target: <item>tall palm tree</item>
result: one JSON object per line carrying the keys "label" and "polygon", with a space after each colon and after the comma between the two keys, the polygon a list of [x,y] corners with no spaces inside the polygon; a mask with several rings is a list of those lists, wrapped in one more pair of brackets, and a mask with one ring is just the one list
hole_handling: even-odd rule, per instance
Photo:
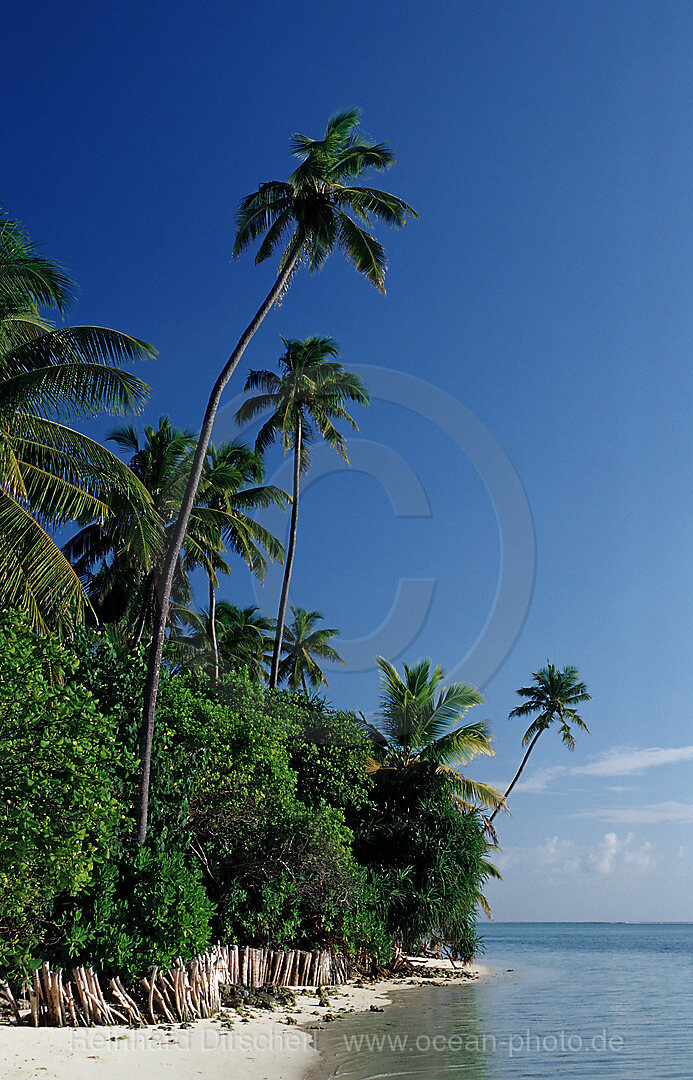
{"label": "tall palm tree", "polygon": [[92,326],[54,328],[39,312],[39,307],[65,313],[74,287],[58,265],[38,253],[17,222],[0,216],[0,605],[25,610],[38,630],[51,626],[66,632],[85,614],[85,597],[80,579],[47,531],[75,520],[82,524],[109,516],[108,493],[115,489],[129,506],[143,513],[148,501],[145,489],[114,454],[62,422],[70,418],[139,411],[148,397],[147,385],[119,366],[125,361],[155,356],[156,351],[144,342],[111,329]]}
{"label": "tall palm tree", "polygon": [[[220,538],[224,545],[224,550],[232,550],[244,560],[252,573],[263,579],[270,559],[284,560],[284,545],[245,512],[274,505],[285,507],[290,500],[286,492],[272,485],[262,485],[265,469],[263,459],[248,447],[238,441],[229,441],[216,448],[210,444],[207,464],[198,493],[198,503],[217,512]],[[219,670],[219,655],[216,630],[216,590],[218,583],[214,563],[210,561],[205,567],[209,580],[208,628],[212,653],[212,681],[217,681]]]}
{"label": "tall palm tree", "polygon": [[293,623],[285,627],[282,651],[285,655],[279,666],[279,681],[282,682],[286,679],[291,690],[295,691],[300,684],[305,694],[308,693],[307,680],[313,687],[328,686],[328,682],[315,658],[344,664],[343,660],[329,642],[335,637],[339,636],[339,630],[317,626],[318,623],[324,621],[324,617],[318,610],[310,611],[292,606]]}
{"label": "tall palm tree", "polygon": [[343,420],[358,430],[356,423],[346,410],[346,401],[353,401],[365,406],[370,403],[368,393],[357,376],[346,371],[341,364],[328,358],[339,356],[338,346],[332,338],[312,336],[304,340],[284,339],[285,351],[279,359],[280,374],[265,370],[251,371],[245,385],[245,391],[260,390],[258,394],[247,399],[235,414],[238,424],[245,423],[270,410],[271,414],[259,431],[255,445],[256,453],[264,453],[277,436],[280,440],[285,453],[294,452],[291,520],[270,677],[270,689],[277,686],[286,612],[295,552],[299,503],[300,476],[310,467],[310,447],[319,435],[348,461],[344,438],[334,425],[332,420]]}
{"label": "tall palm tree", "polygon": [[393,152],[384,144],[372,144],[356,131],[361,113],[353,108],[330,118],[322,141],[295,134],[290,147],[300,163],[286,182],[270,181],[242,200],[236,220],[237,229],[233,252],[235,258],[264,235],[255,259],[257,264],[270,257],[281,243],[287,240],[271,290],[241,336],[212,389],[205,412],[187,486],[163,574],[160,605],[151,645],[144,699],[139,802],[137,832],[140,845],[146,838],[150,770],[156,703],[170,595],[175,567],[204,467],[205,458],[221,396],[248,345],[267,314],[283,296],[297,267],[303,262],[312,272],[320,269],[335,246],[341,249],[359,272],[384,293],[385,252],[371,231],[374,220],[395,227],[402,226],[417,213],[397,196],[355,182],[371,171],[384,172],[394,163]]}
{"label": "tall palm tree", "polygon": [[422,659],[411,666],[404,664],[404,678],[384,657],[377,657],[376,662],[381,672],[381,701],[376,726],[363,725],[378,749],[368,765],[373,773],[385,769],[404,773],[428,766],[445,775],[454,801],[464,812],[479,812],[485,821],[484,810],[500,806],[503,796],[492,786],[471,780],[459,771],[459,765],[465,765],[480,755],[495,756],[488,724],[484,721],[468,724],[460,724],[468,709],[483,702],[483,697],[475,687],[462,683],[452,683],[443,690],[444,672],[439,666],[432,667],[430,659]]}
{"label": "tall palm tree", "polygon": [[530,755],[542,733],[554,724],[558,724],[562,740],[572,752],[576,747],[571,724],[589,733],[589,729],[577,712],[575,706],[592,699],[586,687],[579,677],[578,668],[569,664],[561,671],[547,660],[547,666],[532,674],[533,685],[518,689],[516,694],[528,700],[510,712],[509,717],[537,714],[524,735],[521,745],[528,746],[519,767],[504,795],[506,801],[523,771]]}

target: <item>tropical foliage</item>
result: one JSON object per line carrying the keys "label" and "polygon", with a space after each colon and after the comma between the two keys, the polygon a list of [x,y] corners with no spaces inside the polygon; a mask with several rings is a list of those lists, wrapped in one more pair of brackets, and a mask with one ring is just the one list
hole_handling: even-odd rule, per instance
{"label": "tropical foliage", "polygon": [[425,658],[410,666],[403,664],[404,676],[400,675],[392,664],[379,656],[376,661],[381,673],[381,703],[376,725],[365,725],[375,747],[369,766],[373,772],[387,770],[410,776],[429,766],[442,775],[454,801],[465,812],[485,811],[502,804],[502,795],[492,787],[464,776],[458,769],[480,755],[495,755],[488,724],[483,721],[461,725],[461,719],[470,708],[483,702],[482,694],[474,687],[461,683],[453,683],[441,690],[445,676],[441,668]]}
{"label": "tropical foliage", "polygon": [[401,199],[376,188],[354,182],[369,171],[384,172],[394,164],[394,155],[386,145],[372,143],[357,131],[360,115],[358,109],[350,109],[332,116],[321,141],[298,133],[291,139],[291,151],[301,162],[286,182],[274,181],[263,183],[257,191],[242,200],[236,221],[237,231],[233,254],[238,255],[262,236],[255,260],[257,264],[270,257],[284,244],[279,270],[290,267],[298,259],[305,261],[312,272],[321,269],[330,253],[338,246],[357,270],[382,292],[387,263],[384,250],[371,231],[375,220],[393,227],[401,227],[417,213]]}
{"label": "tropical foliage", "polygon": [[[240,608],[226,600],[214,603],[214,607],[203,608],[201,612],[189,611],[184,614],[188,625],[180,634],[173,634],[166,656],[184,665],[205,667],[215,678],[218,671],[225,672],[245,670],[252,681],[266,682],[268,675],[267,668],[274,638],[275,621],[261,614],[255,605]],[[218,661],[214,665],[215,654]]]}
{"label": "tropical foliage", "polygon": [[154,348],[128,335],[103,327],[87,326],[53,328],[38,308],[66,312],[74,287],[57,264],[39,254],[16,221],[0,218],[0,605],[25,610],[35,626],[45,630],[51,626],[67,632],[84,616],[86,603],[80,579],[47,531],[75,520],[83,524],[106,521],[110,513],[108,492],[115,491],[133,513],[143,513],[148,503],[146,492],[127,468],[111,452],[65,424],[68,419],[138,411],[149,393],[144,383],[122,367],[124,362],[155,355]]}
{"label": "tropical foliage", "polygon": [[42,939],[42,922],[55,895],[76,895],[91,883],[96,866],[106,860],[123,824],[123,804],[113,786],[113,774],[117,769],[124,778],[134,772],[135,761],[119,743],[113,720],[100,711],[88,690],[71,681],[77,663],[55,639],[37,636],[23,615],[2,612],[0,622],[0,970],[11,971],[28,962]]}
{"label": "tropical foliage", "polygon": [[501,876],[488,859],[489,848],[480,814],[461,812],[451,799],[445,777],[431,763],[421,761],[415,771],[379,772],[368,813],[359,822],[355,832],[355,852],[359,861],[368,867],[371,880],[378,882],[381,901],[381,917],[386,928],[403,949],[415,953],[432,945],[444,945],[452,956],[467,960],[479,950],[480,942],[476,929],[476,913],[479,906],[489,911],[482,891],[486,880]]}
{"label": "tropical foliage", "polygon": [[[168,417],[160,418],[158,428],[146,427],[142,444],[133,426],[118,427],[108,438],[130,454],[129,467],[151,497],[147,513],[130,513],[117,492],[109,497],[112,512],[104,523],[92,523],[71,539],[63,549],[86,584],[99,621],[123,623],[130,628],[130,639],[137,643],[152,624],[159,602],[162,566],[166,554],[170,529],[176,518],[187,479],[195,436],[174,427]],[[230,568],[223,555],[228,549],[239,555],[256,575],[264,575],[268,558],[283,557],[282,545],[246,512],[260,506],[283,505],[289,497],[274,487],[260,485],[265,470],[262,461],[248,448],[238,443],[228,443],[218,449],[210,447],[209,458],[176,571],[174,615],[184,619],[183,609],[191,600],[190,572],[202,567],[210,582],[210,597],[213,606],[219,573],[228,574]],[[215,670],[219,663],[212,638],[211,663]]]}
{"label": "tropical foliage", "polygon": [[[249,512],[275,505],[285,508],[290,499],[287,494],[274,486],[262,485],[265,469],[263,458],[240,442],[228,442],[217,448],[210,444],[208,452],[208,462],[198,494],[198,500],[219,516],[218,526],[225,550],[230,550],[243,559],[250,571],[262,580],[267,569],[269,559],[284,560],[284,549],[280,542],[250,516]],[[219,581],[212,562],[205,567],[209,582],[208,628],[212,652],[212,678],[217,679],[219,671],[219,652],[216,633],[216,590]]]}

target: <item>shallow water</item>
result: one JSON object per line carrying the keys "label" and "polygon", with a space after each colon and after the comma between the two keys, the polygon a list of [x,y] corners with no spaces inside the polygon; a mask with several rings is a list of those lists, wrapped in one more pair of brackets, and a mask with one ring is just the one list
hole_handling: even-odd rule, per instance
{"label": "shallow water", "polygon": [[493,968],[494,975],[465,985],[400,990],[392,1006],[383,1013],[356,1014],[312,1033],[323,1058],[310,1079],[368,1080],[413,1077],[470,1080],[593,1080],[693,1080],[693,924],[492,924],[484,929],[486,952],[482,962]]}

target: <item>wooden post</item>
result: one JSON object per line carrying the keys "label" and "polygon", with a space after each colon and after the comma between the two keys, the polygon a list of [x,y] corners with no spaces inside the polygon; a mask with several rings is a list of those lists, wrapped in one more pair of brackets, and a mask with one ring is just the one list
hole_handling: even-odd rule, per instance
{"label": "wooden post", "polygon": [[84,977],[84,968],[74,968],[72,974],[77,988],[86,1025],[90,1026],[92,1022],[91,1007],[86,991],[86,983]]}

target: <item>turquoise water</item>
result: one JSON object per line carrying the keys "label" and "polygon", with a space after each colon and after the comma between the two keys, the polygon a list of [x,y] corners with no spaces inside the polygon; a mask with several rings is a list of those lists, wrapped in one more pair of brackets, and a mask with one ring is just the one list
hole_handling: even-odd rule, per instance
{"label": "turquoise water", "polygon": [[421,1077],[427,1080],[555,1080],[566,1077],[570,1080],[693,1080],[693,924],[493,924],[483,929],[487,952],[481,961],[494,969],[494,975],[463,986],[400,990],[393,1005],[384,1012],[349,1016],[313,1034],[324,1057],[310,1080],[366,1080]]}

